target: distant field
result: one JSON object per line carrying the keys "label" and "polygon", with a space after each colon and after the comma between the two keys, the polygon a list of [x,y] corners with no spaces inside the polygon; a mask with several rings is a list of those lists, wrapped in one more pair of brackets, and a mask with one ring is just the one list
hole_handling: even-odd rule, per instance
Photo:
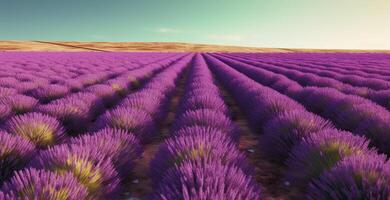
{"label": "distant field", "polygon": [[274,48],[258,48],[252,47],[230,46],[217,45],[195,44],[184,43],[166,42],[65,42],[57,41],[59,42],[36,41],[0,41],[0,51],[64,51],[68,52],[77,51],[105,51],[128,52],[390,52],[390,50],[338,50],[300,49]]}

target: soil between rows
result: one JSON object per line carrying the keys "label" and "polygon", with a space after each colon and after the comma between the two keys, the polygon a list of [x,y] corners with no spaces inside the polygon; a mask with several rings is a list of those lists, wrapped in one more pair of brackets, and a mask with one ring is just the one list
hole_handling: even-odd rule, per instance
{"label": "soil between rows", "polygon": [[166,117],[162,121],[158,122],[159,126],[159,133],[153,138],[151,142],[142,146],[144,151],[140,159],[135,161],[135,167],[132,172],[126,180],[124,180],[124,191],[121,199],[128,199],[131,197],[142,199],[147,199],[153,191],[152,184],[149,175],[149,162],[153,159],[159,148],[160,144],[162,144],[166,138],[169,138],[170,134],[170,129],[175,119],[177,110],[179,105],[182,98],[185,93],[185,86],[188,78],[190,66],[187,67],[178,81],[177,87],[173,93],[172,97],[169,101],[168,109],[168,113]]}
{"label": "soil between rows", "polygon": [[251,165],[255,167],[254,177],[255,181],[259,184],[262,190],[261,192],[263,199],[268,200],[303,199],[297,192],[286,187],[281,180],[282,174],[284,170],[284,167],[274,163],[264,158],[259,147],[259,142],[262,138],[261,133],[256,133],[251,129],[249,124],[244,113],[238,106],[234,99],[224,87],[214,78],[216,84],[219,88],[224,99],[228,107],[231,112],[231,118],[234,123],[239,127],[240,131],[240,138],[238,146],[241,152],[243,152],[246,156]]}

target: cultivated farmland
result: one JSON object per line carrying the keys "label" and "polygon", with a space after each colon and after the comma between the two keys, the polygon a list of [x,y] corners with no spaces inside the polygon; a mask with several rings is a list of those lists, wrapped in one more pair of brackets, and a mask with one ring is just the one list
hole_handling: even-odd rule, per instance
{"label": "cultivated farmland", "polygon": [[88,52],[49,53],[37,52],[2,52],[0,59],[0,199],[121,199],[204,200],[235,199],[239,200],[276,199],[390,199],[390,97],[390,54],[382,53],[162,53]]}

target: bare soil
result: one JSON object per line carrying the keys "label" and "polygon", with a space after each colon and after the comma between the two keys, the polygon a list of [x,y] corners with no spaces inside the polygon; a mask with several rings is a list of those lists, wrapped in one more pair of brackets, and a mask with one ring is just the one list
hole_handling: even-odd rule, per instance
{"label": "bare soil", "polygon": [[169,103],[167,116],[159,123],[159,133],[150,143],[142,145],[144,151],[142,157],[135,162],[135,167],[127,180],[124,181],[124,187],[125,191],[122,197],[123,199],[127,199],[130,197],[135,197],[141,199],[148,199],[148,197],[153,191],[152,185],[149,174],[149,162],[153,159],[159,148],[160,144],[162,144],[166,138],[170,138],[170,130],[176,116],[176,112],[182,98],[185,92],[185,87],[189,72],[189,67],[187,67],[180,78],[178,82],[177,86]]}
{"label": "bare soil", "polygon": [[251,129],[249,124],[244,113],[238,106],[236,102],[228,92],[221,85],[217,83],[218,86],[231,113],[231,117],[234,123],[238,125],[240,130],[240,134],[239,147],[240,151],[244,153],[251,164],[255,167],[254,178],[257,183],[261,186],[263,199],[268,200],[303,199],[298,192],[291,188],[285,186],[282,180],[282,174],[284,170],[284,166],[274,163],[268,160],[263,156],[259,147],[259,142],[262,138],[262,133],[256,133]]}

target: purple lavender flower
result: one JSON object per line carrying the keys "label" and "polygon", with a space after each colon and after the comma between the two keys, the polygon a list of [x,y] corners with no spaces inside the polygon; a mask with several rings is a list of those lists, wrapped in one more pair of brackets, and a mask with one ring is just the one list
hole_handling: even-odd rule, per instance
{"label": "purple lavender flower", "polygon": [[338,122],[337,123],[338,127],[349,130],[354,131],[360,126],[363,121],[371,118],[376,115],[390,116],[387,110],[386,109],[371,103],[363,103],[361,104],[355,104],[350,107],[343,110],[339,110],[339,112],[336,112],[334,120]]}
{"label": "purple lavender flower", "polygon": [[182,112],[187,110],[191,110],[206,109],[218,111],[223,113],[228,116],[229,112],[229,111],[226,105],[222,99],[218,96],[216,96],[212,94],[204,94],[200,96],[194,96],[189,98],[185,100],[183,105],[181,106],[183,111]]}
{"label": "purple lavender flower", "polygon": [[0,87],[0,98],[11,96],[17,94],[17,91],[15,89],[9,88]]}
{"label": "purple lavender flower", "polygon": [[252,180],[252,177],[245,174],[239,168],[223,165],[216,161],[207,163],[197,162],[186,162],[182,165],[169,170],[160,185],[157,189],[152,199],[160,199],[164,200],[179,199],[187,200],[190,199],[231,199],[244,200],[246,199],[257,200],[261,199],[261,193],[259,188],[256,183]]}
{"label": "purple lavender flower", "polygon": [[361,135],[363,135],[369,138],[370,138],[371,143],[377,147],[382,152],[387,154],[388,156],[390,153],[390,137],[389,133],[390,129],[390,117],[387,111],[385,112],[379,112],[365,119],[360,123],[355,132]]}
{"label": "purple lavender flower", "polygon": [[97,83],[98,82],[99,82],[105,79],[104,75],[102,74],[87,74],[80,76],[77,78],[81,83],[84,87],[86,87]]}
{"label": "purple lavender flower", "polygon": [[0,86],[7,87],[12,87],[18,84],[19,84],[19,80],[18,80],[13,77],[1,77],[0,80]]}
{"label": "purple lavender flower", "polygon": [[206,94],[214,95],[216,96],[220,95],[218,90],[213,88],[207,87],[205,88],[196,88],[186,91],[186,93],[184,97],[184,98],[188,98],[192,97],[199,96]]}
{"label": "purple lavender flower", "polygon": [[83,87],[82,83],[77,80],[73,79],[69,79],[65,81],[64,80],[64,85],[70,89],[72,93],[73,92],[76,92],[82,89]]}
{"label": "purple lavender flower", "polygon": [[279,94],[271,94],[264,95],[252,102],[254,105],[248,108],[250,121],[255,130],[260,131],[264,124],[275,117],[280,114],[289,111],[298,110],[302,110],[305,108],[300,104],[291,99]]}
{"label": "purple lavender flower", "polygon": [[189,90],[197,89],[206,88],[209,90],[215,91],[212,93],[218,94],[219,92],[218,88],[213,84],[212,79],[211,77],[201,76],[197,76],[199,77],[193,77],[193,78],[188,81],[190,81],[186,87]]}
{"label": "purple lavender flower", "polygon": [[119,99],[119,97],[116,92],[113,88],[107,85],[101,84],[95,84],[97,85],[93,85],[87,88],[86,87],[86,91],[90,92],[102,99],[106,105],[113,106]]}
{"label": "purple lavender flower", "polygon": [[384,155],[373,155],[369,156],[354,156],[347,158],[331,169],[323,174],[320,178],[311,183],[308,190],[307,198],[311,200],[333,199],[337,200],[350,199],[375,199],[386,200],[390,198],[390,163]]}
{"label": "purple lavender flower", "polygon": [[43,87],[41,87],[37,89],[32,92],[33,96],[39,99],[43,102],[48,102],[52,100],[60,98],[64,96],[69,92],[69,88],[65,86],[56,84],[50,84],[52,85],[47,85]]}
{"label": "purple lavender flower", "polygon": [[33,90],[39,87],[39,85],[37,83],[33,82],[21,82],[14,86],[15,90],[16,88],[18,92],[22,94],[27,94],[31,92]]}
{"label": "purple lavender flower", "polygon": [[371,91],[371,89],[366,87],[355,87],[352,86],[348,87],[344,87],[342,90],[343,93],[348,94],[355,95],[366,98],[370,95]]}
{"label": "purple lavender flower", "polygon": [[38,113],[30,113],[19,116],[16,116],[7,121],[5,125],[6,130],[13,134],[18,135],[30,141],[36,145],[40,148],[46,148],[49,146],[56,144],[64,139],[64,132],[63,128],[60,124],[56,119],[44,114]]}
{"label": "purple lavender flower", "polygon": [[167,140],[160,148],[155,158],[151,163],[151,176],[156,184],[166,172],[170,168],[181,165],[184,161],[195,160],[200,162],[204,162],[207,160],[220,160],[223,165],[233,165],[239,167],[249,174],[251,173],[252,169],[246,161],[245,156],[238,151],[236,145],[225,133],[221,132],[217,129],[208,127],[196,126],[194,127],[187,127],[181,130],[172,138]]}
{"label": "purple lavender flower", "polygon": [[325,113],[324,112],[325,116],[327,116],[333,118],[337,116],[338,113],[341,113],[346,111],[350,109],[355,106],[355,107],[368,102],[370,102],[361,97],[350,95],[344,95],[344,97],[330,102],[328,105],[329,106]]}
{"label": "purple lavender flower", "polygon": [[[388,81],[377,78],[372,78],[368,79],[365,79],[364,82],[365,85],[370,88],[377,90],[389,89],[390,85]],[[361,77],[359,77],[357,82],[360,83],[361,83]],[[356,82],[355,83],[356,85]]]}
{"label": "purple lavender flower", "polygon": [[38,78],[36,76],[32,74],[27,74],[27,73],[25,74],[15,74],[15,76],[14,77],[20,81],[24,82],[35,81],[33,80]]}
{"label": "purple lavender flower", "polygon": [[223,113],[207,109],[201,109],[197,110],[192,110],[186,112],[175,121],[173,128],[173,132],[185,127],[198,126],[203,126],[216,128],[222,132],[227,134],[235,140],[239,137],[239,133],[238,128],[230,119],[223,114]]}
{"label": "purple lavender flower", "polygon": [[339,131],[332,129],[325,130],[315,133],[306,138],[292,150],[289,159],[285,162],[288,167],[286,171],[286,180],[296,186],[298,186],[302,189],[306,188],[307,184],[314,178],[318,178],[324,170],[327,170],[334,166],[343,159],[355,155],[375,155],[377,151],[368,149],[368,141],[363,137],[357,136],[345,131]]}
{"label": "purple lavender flower", "polygon": [[[206,133],[211,133],[209,134],[218,133],[222,133],[226,135],[226,133],[221,130],[217,127],[200,125],[195,125],[191,126],[185,126],[173,132],[171,132],[171,136],[173,137],[189,135],[194,135]],[[239,138],[237,137],[228,137],[225,139],[230,140],[235,143],[237,143]]]}
{"label": "purple lavender flower", "polygon": [[17,170],[25,166],[30,159],[31,159],[35,152],[35,147],[30,141],[26,140],[21,137],[4,132],[0,130],[0,185],[5,180],[12,174],[14,170]]}
{"label": "purple lavender flower", "polygon": [[99,131],[89,134],[85,134],[81,136],[76,138],[72,138],[70,142],[81,146],[91,146],[99,150],[103,154],[108,157],[111,157],[114,165],[117,170],[122,176],[126,176],[130,172],[134,165],[133,161],[139,157],[142,153],[142,149],[140,144],[137,138],[132,134],[124,130],[112,128],[105,128]]}
{"label": "purple lavender flower", "polygon": [[92,119],[89,108],[84,102],[80,101],[76,101],[68,104],[64,103],[49,104],[40,106],[36,109],[43,113],[47,114],[56,118],[62,122],[66,128],[68,134],[73,135],[84,131]]}
{"label": "purple lavender flower", "polygon": [[369,94],[369,98],[374,101],[381,105],[382,105],[388,109],[389,111],[390,109],[390,89],[386,89],[388,90],[372,91]]}
{"label": "purple lavender flower", "polygon": [[131,74],[128,74],[127,79],[129,82],[131,86],[131,88],[137,88],[141,86],[142,82],[141,78],[138,77]]}
{"label": "purple lavender flower", "polygon": [[96,123],[96,127],[97,129],[105,127],[119,128],[125,130],[129,131],[129,132],[134,134],[144,142],[150,140],[154,136],[156,132],[155,127],[156,129],[155,123],[153,119],[149,114],[142,110],[130,108],[119,107],[115,109],[108,111],[99,118]]}
{"label": "purple lavender flower", "polygon": [[28,96],[22,95],[17,94],[12,96],[6,97],[0,99],[0,103],[3,104],[7,105],[11,107],[13,112],[17,114],[22,114],[30,111],[34,109],[34,107],[38,104],[38,100]]}
{"label": "purple lavender flower", "polygon": [[280,92],[281,93],[285,94],[292,90],[296,90],[297,88],[302,89],[302,86],[296,82],[292,81],[286,77],[284,77],[276,81],[269,86],[270,87]]}
{"label": "purple lavender flower", "polygon": [[330,129],[335,127],[332,124],[332,123],[312,113],[302,110],[295,110],[295,111],[283,113],[279,115],[267,123],[263,129],[263,133],[264,135],[261,139],[259,145],[262,149],[267,158],[281,163],[285,161],[289,154],[292,148],[297,144],[302,141],[302,139],[310,135],[314,132],[317,132],[326,129]]}
{"label": "purple lavender flower", "polygon": [[7,120],[12,114],[12,110],[11,109],[8,105],[0,104],[0,124]]}
{"label": "purple lavender flower", "polygon": [[38,170],[33,168],[29,168],[18,172],[15,175],[9,182],[5,183],[2,189],[4,193],[3,195],[9,199],[33,199],[56,200],[62,199],[73,200],[78,200],[87,198],[87,191],[85,187],[79,183],[77,181],[72,175],[66,173],[61,175],[53,172],[42,170]]}
{"label": "purple lavender flower", "polygon": [[162,118],[166,112],[167,111],[163,109],[164,107],[163,103],[160,99],[146,98],[139,98],[131,96],[132,97],[126,98],[120,103],[121,108],[122,107],[127,107],[142,110],[146,112],[150,115],[154,117],[154,119],[158,120]]}
{"label": "purple lavender flower", "polygon": [[164,75],[154,77],[150,82],[143,87],[144,89],[151,90],[167,91],[168,92],[174,88],[175,84],[175,80],[169,77],[174,76],[170,74],[169,75],[168,77],[168,71],[167,74],[162,74]]}
{"label": "purple lavender flower", "polygon": [[117,173],[112,165],[111,158],[103,154],[94,146],[89,145],[87,146],[74,145],[57,145],[54,147],[41,152],[32,162],[32,166],[41,169],[46,169],[60,174],[71,173],[80,183],[86,187],[90,196],[94,198],[111,197],[116,195],[119,189],[119,184],[120,180]]}
{"label": "purple lavender flower", "polygon": [[92,93],[88,92],[79,92],[71,95],[64,99],[61,99],[52,103],[56,104],[57,102],[60,103],[69,104],[73,104],[77,105],[81,103],[78,102],[83,102],[85,106],[87,106],[90,111],[89,112],[91,116],[96,116],[100,114],[104,109],[104,105],[102,101],[102,100]]}
{"label": "purple lavender flower", "polygon": [[345,96],[337,90],[332,88],[307,87],[306,87],[298,93],[297,94],[295,98],[297,99],[310,109],[311,111],[320,115],[324,114],[327,110],[329,108],[329,104],[332,102],[336,101],[343,98]]}
{"label": "purple lavender flower", "polygon": [[[153,111],[158,106],[162,113],[164,110],[164,106],[161,105],[166,105],[168,98],[167,99],[167,94],[162,91],[149,89],[143,89],[141,90],[130,94],[126,96],[126,98],[121,101],[120,106],[126,106],[124,107],[130,106],[134,103],[132,102],[133,100],[137,102],[142,100],[147,101],[149,105],[153,107],[149,109],[146,105],[141,107],[146,110]],[[138,105],[138,102],[133,104],[139,106]]]}
{"label": "purple lavender flower", "polygon": [[108,85],[119,94],[121,95],[125,95],[128,91],[129,87],[129,81],[125,79],[121,79],[117,78],[119,79],[112,79],[108,81],[107,80],[107,85]]}

